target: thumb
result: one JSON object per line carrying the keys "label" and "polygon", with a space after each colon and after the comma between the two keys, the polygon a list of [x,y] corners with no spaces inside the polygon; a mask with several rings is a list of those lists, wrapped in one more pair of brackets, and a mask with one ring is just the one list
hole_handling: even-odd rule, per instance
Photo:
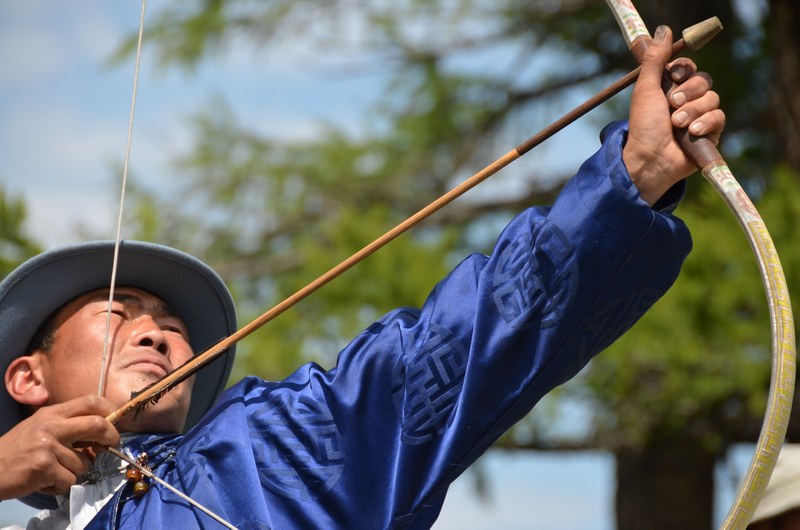
{"label": "thumb", "polygon": [[645,52],[642,59],[642,69],[640,73],[639,82],[643,81],[648,84],[654,84],[660,88],[665,67],[671,56],[672,50],[672,31],[668,26],[662,25],[657,28],[652,41]]}

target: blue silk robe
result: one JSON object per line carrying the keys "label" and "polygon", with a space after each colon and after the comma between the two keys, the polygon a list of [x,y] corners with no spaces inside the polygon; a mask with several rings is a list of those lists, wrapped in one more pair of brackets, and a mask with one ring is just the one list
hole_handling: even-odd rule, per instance
{"label": "blue silk robe", "polygon": [[[147,451],[157,474],[241,529],[335,529],[430,528],[439,513],[449,485],[507,429],[528,413],[546,393],[575,375],[589,360],[627,330],[671,286],[692,243],[684,224],[670,214],[683,190],[678,185],[653,209],[640,199],[620,157],[626,133],[625,123],[615,123],[603,130],[603,147],[581,167],[551,208],[532,208],[517,216],[502,233],[491,256],[471,255],[436,286],[422,308],[392,311],[362,333],[340,353],[336,367],[328,371],[310,363],[280,383],[248,377],[225,392],[200,423],[183,436],[140,435],[126,446],[134,452]],[[164,489],[155,485],[147,495],[134,500],[129,487],[121,489],[96,517],[89,528],[220,528],[219,524]]]}

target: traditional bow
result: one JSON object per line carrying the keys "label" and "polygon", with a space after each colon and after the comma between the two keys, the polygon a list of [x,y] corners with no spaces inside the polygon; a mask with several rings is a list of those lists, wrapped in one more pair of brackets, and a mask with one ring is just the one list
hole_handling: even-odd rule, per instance
{"label": "traditional bow", "polygon": [[[724,529],[744,529],[752,518],[753,513],[764,494],[786,434],[794,394],[795,376],[795,344],[793,316],[786,281],[776,249],[762,218],[745,192],[736,180],[722,157],[709,139],[691,136],[686,130],[675,131],[680,144],[701,170],[703,175],[729,206],[743,229],[756,257],[768,300],[772,335],[772,374],[766,413],[753,458],[723,525]],[[630,48],[639,62],[651,40],[646,26],[630,0],[606,0],[627,39]]]}

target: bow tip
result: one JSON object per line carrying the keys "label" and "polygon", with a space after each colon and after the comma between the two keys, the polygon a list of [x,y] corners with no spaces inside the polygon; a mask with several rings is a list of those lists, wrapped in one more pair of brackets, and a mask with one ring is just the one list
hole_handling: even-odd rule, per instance
{"label": "bow tip", "polygon": [[691,51],[697,51],[703,47],[718,34],[722,31],[723,26],[719,18],[715,16],[689,27],[682,31],[682,35],[688,47]]}

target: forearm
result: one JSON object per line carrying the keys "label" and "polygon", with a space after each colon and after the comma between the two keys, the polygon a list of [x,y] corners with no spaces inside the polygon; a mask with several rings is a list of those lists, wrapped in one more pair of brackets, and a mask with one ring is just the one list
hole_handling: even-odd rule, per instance
{"label": "forearm", "polygon": [[[499,377],[509,380],[511,388],[524,388],[525,400],[506,399],[506,403],[525,404],[508,416],[510,424],[555,386],[575,375],[588,361],[623,333],[672,285],[691,246],[691,238],[684,224],[669,213],[677,204],[658,204],[664,211],[654,211],[642,198],[630,179],[621,157],[626,131],[623,123],[617,123],[604,130],[604,146],[583,165],[578,173],[565,187],[545,218],[527,213],[512,223],[480,276],[481,290],[478,300],[492,300],[477,307],[472,347],[488,343],[492,348],[475,352],[482,361],[496,357],[494,364],[508,372],[486,377],[485,386]],[[677,189],[669,195],[677,201],[682,191]],[[483,365],[476,375],[481,378],[488,368]],[[498,389],[496,399],[503,399],[504,389]]]}

